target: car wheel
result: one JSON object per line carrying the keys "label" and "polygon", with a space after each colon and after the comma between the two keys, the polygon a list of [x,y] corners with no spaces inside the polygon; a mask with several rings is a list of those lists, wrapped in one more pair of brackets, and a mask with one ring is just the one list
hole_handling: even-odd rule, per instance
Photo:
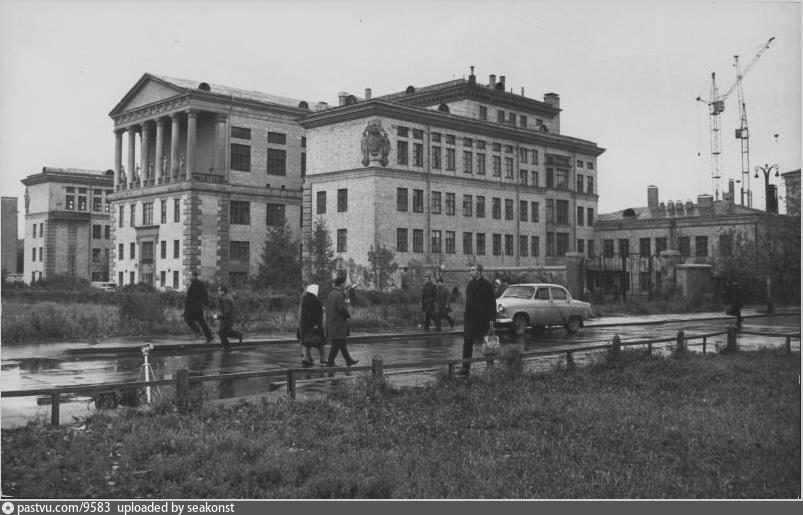
{"label": "car wheel", "polygon": [[581,320],[579,316],[570,317],[566,326],[567,331],[570,335],[576,333],[579,329],[581,324]]}
{"label": "car wheel", "polygon": [[516,336],[522,336],[525,334],[528,324],[526,316],[522,314],[518,314],[514,316],[513,323],[513,331]]}

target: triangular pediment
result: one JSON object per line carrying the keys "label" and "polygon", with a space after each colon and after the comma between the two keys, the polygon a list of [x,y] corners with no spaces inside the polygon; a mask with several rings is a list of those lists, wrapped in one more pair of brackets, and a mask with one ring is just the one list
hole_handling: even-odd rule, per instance
{"label": "triangular pediment", "polygon": [[150,74],[145,74],[129,91],[108,115],[113,116],[148,105],[156,103],[175,97],[184,93],[184,90],[161,79]]}

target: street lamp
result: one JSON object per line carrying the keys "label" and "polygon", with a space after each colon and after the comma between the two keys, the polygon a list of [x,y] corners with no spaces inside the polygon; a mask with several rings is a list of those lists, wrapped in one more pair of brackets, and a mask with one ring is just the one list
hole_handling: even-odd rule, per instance
{"label": "street lamp", "polygon": [[777,164],[770,165],[766,163],[763,167],[759,166],[755,166],[755,174],[754,178],[759,178],[759,171],[763,172],[765,189],[765,211],[770,212],[777,212],[777,206],[775,202],[774,195],[771,195],[769,189],[769,178],[773,168],[775,171],[775,177],[779,177],[779,168]]}

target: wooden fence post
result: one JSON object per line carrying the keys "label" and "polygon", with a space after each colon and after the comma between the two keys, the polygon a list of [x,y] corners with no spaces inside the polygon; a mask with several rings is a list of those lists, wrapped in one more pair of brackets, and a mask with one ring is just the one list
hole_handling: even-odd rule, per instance
{"label": "wooden fence post", "polygon": [[791,336],[786,336],[785,343],[786,352],[787,354],[791,354]]}
{"label": "wooden fence post", "polygon": [[727,329],[727,339],[726,352],[738,352],[736,336],[737,331],[736,327],[731,325]]}
{"label": "wooden fence post", "polygon": [[707,336],[703,336],[702,341],[702,352],[704,356],[706,353]]}
{"label": "wooden fence post", "polygon": [[612,341],[611,353],[613,357],[618,357],[620,351],[621,343],[621,339],[617,333],[613,338]]}
{"label": "wooden fence post", "polygon": [[454,363],[448,363],[448,377],[453,377],[454,373]]}
{"label": "wooden fence post", "polygon": [[685,352],[685,335],[683,330],[679,330],[677,336],[676,351],[679,355]]}
{"label": "wooden fence post", "polygon": [[295,399],[296,395],[296,388],[294,370],[289,368],[286,373],[287,379],[287,393],[291,398]]}
{"label": "wooden fence post", "polygon": [[572,352],[568,350],[566,360],[567,367],[567,370],[574,370],[576,367]]}
{"label": "wooden fence post", "polygon": [[53,392],[51,395],[51,424],[57,426],[59,425],[60,419],[60,396],[59,392]]}
{"label": "wooden fence post", "polygon": [[186,369],[180,369],[176,371],[175,379],[176,383],[176,397],[177,401],[181,402],[187,399],[190,391],[189,384],[189,371]]}
{"label": "wooden fence post", "polygon": [[374,379],[383,379],[383,357],[380,355],[372,357],[372,372]]}

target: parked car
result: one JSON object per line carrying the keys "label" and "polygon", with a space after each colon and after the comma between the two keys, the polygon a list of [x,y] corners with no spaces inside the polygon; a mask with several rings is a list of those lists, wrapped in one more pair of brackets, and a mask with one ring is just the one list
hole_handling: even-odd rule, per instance
{"label": "parked car", "polygon": [[561,285],[540,283],[509,285],[497,300],[497,311],[495,325],[509,328],[517,335],[523,335],[528,327],[539,328],[551,326],[564,326],[570,334],[577,332],[587,319],[594,318],[590,303],[573,299],[567,289]]}
{"label": "parked car", "polygon": [[93,281],[91,283],[91,287],[99,289],[106,291],[115,291],[117,287],[115,282],[111,282]]}

